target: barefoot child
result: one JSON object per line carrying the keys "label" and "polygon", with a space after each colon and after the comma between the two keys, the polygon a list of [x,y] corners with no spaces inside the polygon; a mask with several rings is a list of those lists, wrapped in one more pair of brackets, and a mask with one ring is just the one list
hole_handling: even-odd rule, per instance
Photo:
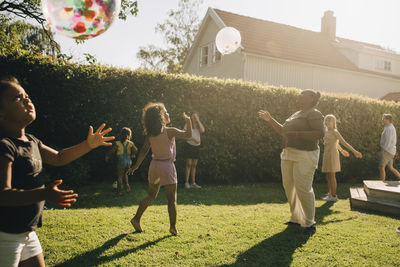
{"label": "barefoot child", "polygon": [[124,182],[126,192],[130,192],[131,190],[128,179],[127,171],[131,167],[132,161],[136,154],[137,154],[138,150],[134,143],[130,140],[132,136],[132,130],[124,126],[121,131],[120,140],[116,141],[111,150],[106,154],[105,161],[108,162],[111,154],[117,154],[117,195],[122,195],[122,182]]}
{"label": "barefoot child", "polygon": [[326,129],[324,137],[324,150],[322,168],[322,172],[326,173],[326,177],[328,185],[329,190],[328,195],[321,199],[328,201],[337,201],[338,199],[336,192],[337,187],[336,176],[336,172],[340,172],[341,170],[340,164],[339,151],[341,152],[343,156],[348,157],[349,153],[341,148],[340,143],[351,151],[357,158],[361,158],[362,154],[356,150],[349,144],[346,142],[337,129],[336,122],[336,117],[331,114],[325,116],[324,121]]}
{"label": "barefoot child", "polygon": [[112,144],[107,142],[115,138],[104,136],[111,131],[111,128],[103,130],[106,124],[102,124],[94,133],[91,125],[87,139],[80,144],[58,151],[47,146],[34,136],[25,132],[25,128],[35,120],[36,116],[35,108],[29,97],[16,78],[10,77],[0,79],[0,205],[0,266],[44,266],[44,259],[41,246],[35,230],[42,225],[42,213],[45,200],[49,201],[64,207],[68,207],[76,201],[77,194],[70,190],[66,191],[58,189],[63,180],[57,180],[44,187],[37,177],[42,170],[42,162],[55,166],[62,166],[82,156],[98,146],[106,146]]}
{"label": "barefoot child", "polygon": [[176,227],[177,207],[176,201],[177,179],[177,175],[174,163],[176,155],[175,139],[189,139],[192,135],[192,127],[190,118],[183,112],[183,117],[186,122],[186,132],[172,127],[166,127],[170,122],[170,117],[163,103],[148,103],[143,109],[142,117],[146,136],[144,144],[139,153],[136,163],[131,169],[129,173],[131,174],[138,169],[151,147],[152,151],[152,160],[149,168],[148,175],[149,191],[147,196],[141,201],[135,216],[131,219],[131,223],[137,232],[143,232],[140,224],[140,220],[145,210],[157,196],[160,186],[165,186],[165,189],[168,202],[168,209],[170,224],[170,233],[174,235],[179,234]]}

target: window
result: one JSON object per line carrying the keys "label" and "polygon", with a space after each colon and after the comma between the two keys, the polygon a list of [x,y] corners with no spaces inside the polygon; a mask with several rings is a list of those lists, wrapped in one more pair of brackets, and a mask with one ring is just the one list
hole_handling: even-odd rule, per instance
{"label": "window", "polygon": [[208,46],[204,46],[200,48],[200,67],[205,66],[209,65],[208,64],[208,58],[209,50]]}
{"label": "window", "polygon": [[378,60],[377,59],[375,66],[376,69],[386,71],[391,71],[391,63],[390,61]]}
{"label": "window", "polygon": [[215,43],[210,43],[201,47],[200,48],[200,67],[204,67],[210,64],[217,63],[221,61],[222,55],[218,50],[216,47]]}
{"label": "window", "polygon": [[215,42],[213,45],[213,63],[216,63],[221,61],[222,54],[221,56],[221,54],[216,47]]}
{"label": "window", "polygon": [[387,71],[391,71],[391,62],[387,61],[385,61],[384,64],[384,70]]}

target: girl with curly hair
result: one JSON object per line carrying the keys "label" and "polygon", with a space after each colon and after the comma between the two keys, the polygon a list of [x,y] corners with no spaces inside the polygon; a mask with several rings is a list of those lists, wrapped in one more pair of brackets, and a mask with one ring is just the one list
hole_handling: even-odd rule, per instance
{"label": "girl with curly hair", "polygon": [[174,235],[179,234],[176,227],[177,207],[177,175],[174,163],[176,156],[176,150],[175,139],[183,139],[187,140],[191,138],[192,134],[192,127],[190,118],[184,113],[182,115],[186,122],[186,130],[184,131],[171,127],[165,126],[170,123],[170,117],[163,103],[150,103],[143,108],[142,117],[144,128],[144,134],[146,135],[145,142],[139,153],[136,163],[128,172],[131,174],[137,170],[143,161],[151,147],[152,150],[152,160],[149,167],[148,176],[149,189],[148,194],[140,203],[135,215],[131,220],[131,224],[137,232],[144,232],[140,224],[140,220],[145,210],[156,198],[161,186],[165,186],[165,189],[168,202],[168,209],[170,224],[170,233]]}

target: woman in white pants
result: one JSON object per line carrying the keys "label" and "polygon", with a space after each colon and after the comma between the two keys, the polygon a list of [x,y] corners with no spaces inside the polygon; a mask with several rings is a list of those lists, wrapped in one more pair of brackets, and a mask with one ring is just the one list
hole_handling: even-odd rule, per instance
{"label": "woman in white pants", "polygon": [[324,137],[324,118],[320,111],[315,109],[320,97],[320,93],[312,90],[304,90],[298,97],[296,103],[299,110],[293,114],[286,120],[284,124],[280,124],[272,117],[268,111],[260,110],[258,114],[260,118],[268,122],[277,133],[283,137],[283,149],[281,155],[281,169],[283,185],[290,206],[291,216],[290,220],[284,224],[293,225],[301,225],[304,229],[303,233],[307,235],[311,235],[315,233],[315,198],[312,186],[315,170],[318,166],[319,152],[318,140]]}

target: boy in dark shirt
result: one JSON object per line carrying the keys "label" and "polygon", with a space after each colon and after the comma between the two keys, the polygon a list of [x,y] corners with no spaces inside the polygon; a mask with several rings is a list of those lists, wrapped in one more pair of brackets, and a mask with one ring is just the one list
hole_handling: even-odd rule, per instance
{"label": "boy in dark shirt", "polygon": [[76,201],[77,195],[72,190],[66,191],[57,188],[63,181],[58,179],[45,187],[38,181],[38,176],[42,169],[42,161],[53,166],[62,166],[78,158],[99,146],[108,146],[112,144],[107,142],[115,138],[104,136],[110,132],[111,128],[103,130],[106,124],[102,124],[95,133],[90,125],[87,140],[77,145],[58,151],[45,145],[32,135],[25,133],[25,128],[35,120],[36,116],[35,108],[26,92],[14,77],[0,79],[0,213],[0,259],[2,266],[17,266],[21,264],[28,266],[44,266],[44,260],[40,243],[34,231],[42,225],[42,213],[45,199],[64,207],[68,207]]}

